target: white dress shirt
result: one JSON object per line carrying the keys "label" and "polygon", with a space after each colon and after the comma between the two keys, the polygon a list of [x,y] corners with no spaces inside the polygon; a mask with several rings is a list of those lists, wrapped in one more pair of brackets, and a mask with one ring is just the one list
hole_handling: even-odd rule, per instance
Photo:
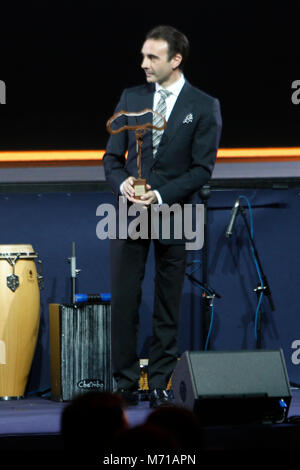
{"label": "white dress shirt", "polygon": [[[169,118],[178,97],[185,83],[185,78],[183,74],[181,74],[179,79],[175,82],[165,89],[172,93],[166,98],[166,120],[168,121]],[[154,111],[157,107],[160,97],[159,90],[164,89],[161,85],[156,82],[155,85],[155,91],[153,101],[153,107]],[[156,195],[159,205],[163,203],[160,195],[158,190],[153,190]],[[124,182],[120,186],[120,191],[122,195],[123,193],[122,191]]]}

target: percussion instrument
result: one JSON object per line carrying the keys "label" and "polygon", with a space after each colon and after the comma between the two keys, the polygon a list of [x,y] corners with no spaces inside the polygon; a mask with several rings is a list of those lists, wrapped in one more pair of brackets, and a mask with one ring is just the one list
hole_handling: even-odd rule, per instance
{"label": "percussion instrument", "polygon": [[5,400],[23,398],[29,375],[35,350],[39,330],[40,312],[40,290],[43,280],[42,274],[37,272],[35,261],[42,262],[38,260],[38,255],[30,244],[19,244],[15,245],[0,245],[0,399]]}
{"label": "percussion instrument", "polygon": [[101,302],[97,303],[86,303],[78,305],[49,304],[50,351],[51,381],[51,399],[58,401],[70,401],[77,395],[86,393],[92,390],[101,391],[113,391],[114,387],[112,368],[111,335],[111,307],[110,302]]}

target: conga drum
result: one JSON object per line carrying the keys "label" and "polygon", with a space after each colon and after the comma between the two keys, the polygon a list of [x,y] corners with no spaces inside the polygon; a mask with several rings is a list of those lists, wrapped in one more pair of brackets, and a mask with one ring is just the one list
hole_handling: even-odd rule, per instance
{"label": "conga drum", "polygon": [[23,398],[30,371],[38,335],[40,315],[40,293],[37,270],[35,260],[39,256],[34,251],[31,244],[19,245],[0,245],[0,399],[5,400]]}

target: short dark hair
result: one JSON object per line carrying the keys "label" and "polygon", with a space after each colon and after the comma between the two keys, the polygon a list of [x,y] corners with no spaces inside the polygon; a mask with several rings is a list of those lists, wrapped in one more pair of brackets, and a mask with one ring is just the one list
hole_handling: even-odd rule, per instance
{"label": "short dark hair", "polygon": [[168,59],[171,60],[178,52],[182,57],[182,61],[179,67],[182,69],[188,57],[189,51],[189,42],[186,36],[181,32],[171,26],[165,25],[160,25],[150,30],[146,35],[146,39],[165,40],[168,44],[168,52],[169,50]]}

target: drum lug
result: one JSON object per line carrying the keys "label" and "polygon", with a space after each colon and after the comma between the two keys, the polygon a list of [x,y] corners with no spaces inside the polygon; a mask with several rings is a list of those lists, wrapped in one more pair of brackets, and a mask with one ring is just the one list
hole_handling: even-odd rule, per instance
{"label": "drum lug", "polygon": [[10,288],[14,293],[16,290],[19,286],[19,277],[17,275],[13,274],[7,276],[7,284],[8,288]]}
{"label": "drum lug", "polygon": [[19,254],[13,259],[12,259],[9,257],[8,256],[7,260],[12,267],[13,268],[13,272],[11,275],[7,276],[7,285],[14,293],[16,290],[19,286],[19,278],[15,273],[15,268],[16,262],[17,262],[20,255]]}
{"label": "drum lug", "polygon": [[44,279],[42,265],[42,261],[38,259],[37,262],[37,263],[39,267],[39,272],[37,274],[38,284],[41,291],[44,287]]}

